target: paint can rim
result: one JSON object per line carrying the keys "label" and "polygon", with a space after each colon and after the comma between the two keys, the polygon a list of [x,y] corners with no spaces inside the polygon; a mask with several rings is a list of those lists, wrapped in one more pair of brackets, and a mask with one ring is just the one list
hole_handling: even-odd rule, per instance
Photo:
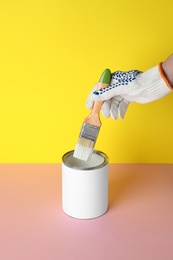
{"label": "paint can rim", "polygon": [[[97,169],[102,168],[108,164],[109,160],[108,156],[103,152],[99,150],[93,150],[93,155],[98,155],[102,157],[103,159],[103,161],[99,164],[95,166],[88,167],[87,165],[87,161],[85,164],[84,162],[84,166],[78,166],[74,165],[68,161],[69,156],[73,156],[74,150],[70,150],[72,151],[69,151],[62,156],[62,161],[64,165],[70,168],[78,170],[93,170]],[[82,161],[80,160],[75,158],[75,160]]]}

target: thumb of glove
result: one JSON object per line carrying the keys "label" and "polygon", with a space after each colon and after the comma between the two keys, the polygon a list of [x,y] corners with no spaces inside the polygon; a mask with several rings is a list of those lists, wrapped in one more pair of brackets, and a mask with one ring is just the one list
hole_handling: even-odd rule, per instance
{"label": "thumb of glove", "polygon": [[96,83],[92,90],[89,94],[86,102],[86,108],[90,110],[93,108],[94,102],[95,100],[92,99],[93,93],[97,90],[97,86],[98,82],[97,85]]}

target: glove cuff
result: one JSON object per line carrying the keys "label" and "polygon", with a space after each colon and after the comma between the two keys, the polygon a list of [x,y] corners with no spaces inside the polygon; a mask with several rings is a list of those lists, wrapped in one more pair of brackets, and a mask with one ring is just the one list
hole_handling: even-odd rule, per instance
{"label": "glove cuff", "polygon": [[143,103],[147,103],[161,98],[173,91],[173,88],[166,77],[162,68],[161,62],[160,64],[139,75],[139,82],[141,82],[141,86],[143,90],[143,91],[140,92],[140,95],[136,98],[136,102]]}

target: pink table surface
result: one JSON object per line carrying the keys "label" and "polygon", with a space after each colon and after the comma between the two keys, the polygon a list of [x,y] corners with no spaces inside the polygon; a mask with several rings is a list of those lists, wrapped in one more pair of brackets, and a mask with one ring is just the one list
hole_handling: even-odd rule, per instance
{"label": "pink table surface", "polygon": [[152,164],[126,165],[113,164],[109,166],[109,208],[106,214],[98,218],[90,220],[80,220],[69,217],[62,211],[61,204],[61,164],[0,164],[0,260],[7,260],[112,260],[173,260],[173,165]]}

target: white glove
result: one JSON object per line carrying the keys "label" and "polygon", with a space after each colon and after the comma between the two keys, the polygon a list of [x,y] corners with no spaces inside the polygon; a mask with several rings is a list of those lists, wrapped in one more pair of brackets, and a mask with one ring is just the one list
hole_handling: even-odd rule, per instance
{"label": "white glove", "polygon": [[97,90],[97,83],[94,87],[87,100],[86,105],[88,109],[92,109],[94,101],[105,101],[102,106],[102,114],[106,117],[112,116],[113,119],[117,119],[118,115],[123,119],[128,106],[131,102],[146,103],[154,101],[161,98],[166,95],[172,92],[173,88],[168,81],[162,69],[161,62],[159,65],[154,67],[150,69],[145,72],[142,72],[138,70],[132,70],[125,72],[121,71],[117,71],[112,74],[111,84],[107,87],[103,89]]}

